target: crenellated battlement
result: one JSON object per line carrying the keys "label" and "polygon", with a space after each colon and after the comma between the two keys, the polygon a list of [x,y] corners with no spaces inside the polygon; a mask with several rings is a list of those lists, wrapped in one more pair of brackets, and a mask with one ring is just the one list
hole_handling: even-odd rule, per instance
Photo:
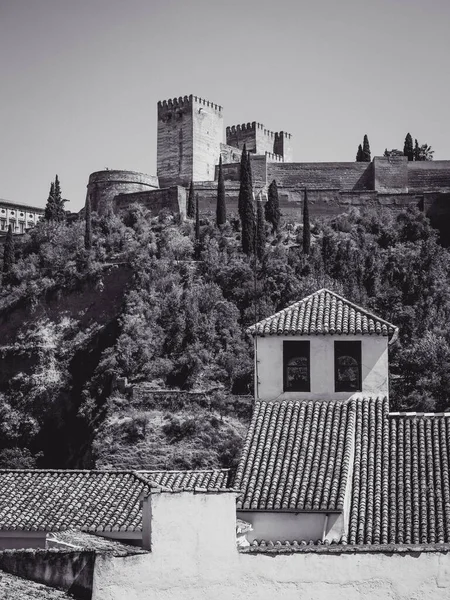
{"label": "crenellated battlement", "polygon": [[292,137],[293,136],[289,133],[282,131],[275,133],[275,138],[276,140],[281,139],[291,139]]}
{"label": "crenellated battlement", "polygon": [[158,113],[167,111],[180,109],[189,108],[193,106],[193,104],[197,104],[208,107],[218,112],[222,112],[222,107],[219,105],[212,102],[191,94],[192,95],[181,97],[160,101],[158,103]]}
{"label": "crenellated battlement", "polygon": [[282,155],[277,154],[265,151],[265,155],[268,162],[284,162],[284,159]]}
{"label": "crenellated battlement", "polygon": [[226,133],[227,135],[245,132],[252,132],[256,130],[256,128],[264,127],[261,123],[252,122],[250,123],[245,123],[237,125],[229,126],[226,127]]}

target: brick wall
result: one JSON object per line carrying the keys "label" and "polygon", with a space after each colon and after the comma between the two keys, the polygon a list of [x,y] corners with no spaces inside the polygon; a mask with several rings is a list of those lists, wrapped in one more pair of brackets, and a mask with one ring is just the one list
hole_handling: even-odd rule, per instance
{"label": "brick wall", "polygon": [[224,140],[224,133],[223,116],[221,107],[210,102],[194,96],[192,109],[193,121],[193,172],[192,179],[195,181],[209,180],[213,181],[215,177],[215,167],[218,163],[222,144]]}

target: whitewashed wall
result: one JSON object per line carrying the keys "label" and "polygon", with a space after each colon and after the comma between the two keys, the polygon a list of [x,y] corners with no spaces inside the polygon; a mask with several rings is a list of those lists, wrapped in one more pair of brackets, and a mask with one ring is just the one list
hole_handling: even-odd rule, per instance
{"label": "whitewashed wall", "polygon": [[99,555],[96,559],[92,600],[231,600],[242,598],[297,600],[395,600],[448,600],[450,585],[450,554],[445,552],[361,553],[321,554],[317,553],[282,555],[240,554],[235,547],[235,498],[233,494],[203,494],[181,493],[153,495],[151,509],[152,549],[151,553],[123,558]]}
{"label": "whitewashed wall", "polygon": [[[258,383],[255,383],[255,397],[266,400],[291,398],[296,399],[308,398],[335,399],[346,399],[352,394],[348,392],[334,392],[335,387],[334,370],[335,366],[334,357],[334,341],[361,341],[362,365],[362,393],[369,395],[388,395],[388,338],[380,336],[343,336],[319,335],[317,336],[279,336],[257,337],[257,369]],[[283,341],[310,341],[310,372],[311,392],[283,392]]]}

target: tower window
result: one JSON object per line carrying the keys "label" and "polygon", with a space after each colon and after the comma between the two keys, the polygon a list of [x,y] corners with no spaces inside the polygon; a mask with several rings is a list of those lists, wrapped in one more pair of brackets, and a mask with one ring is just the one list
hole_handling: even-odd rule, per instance
{"label": "tower window", "polygon": [[310,392],[310,341],[285,341],[283,344],[283,359],[284,381],[284,391],[289,392],[303,391]]}
{"label": "tower window", "polygon": [[361,391],[361,342],[357,341],[349,342],[335,342],[335,392],[354,392]]}

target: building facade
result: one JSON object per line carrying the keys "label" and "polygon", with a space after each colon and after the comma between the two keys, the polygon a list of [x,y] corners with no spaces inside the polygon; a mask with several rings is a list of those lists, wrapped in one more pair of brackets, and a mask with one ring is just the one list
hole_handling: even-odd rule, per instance
{"label": "building facade", "polygon": [[28,229],[34,226],[37,222],[43,218],[44,214],[44,209],[36,207],[0,199],[0,234],[7,232],[9,226],[11,224],[13,233],[18,234],[23,233]]}

